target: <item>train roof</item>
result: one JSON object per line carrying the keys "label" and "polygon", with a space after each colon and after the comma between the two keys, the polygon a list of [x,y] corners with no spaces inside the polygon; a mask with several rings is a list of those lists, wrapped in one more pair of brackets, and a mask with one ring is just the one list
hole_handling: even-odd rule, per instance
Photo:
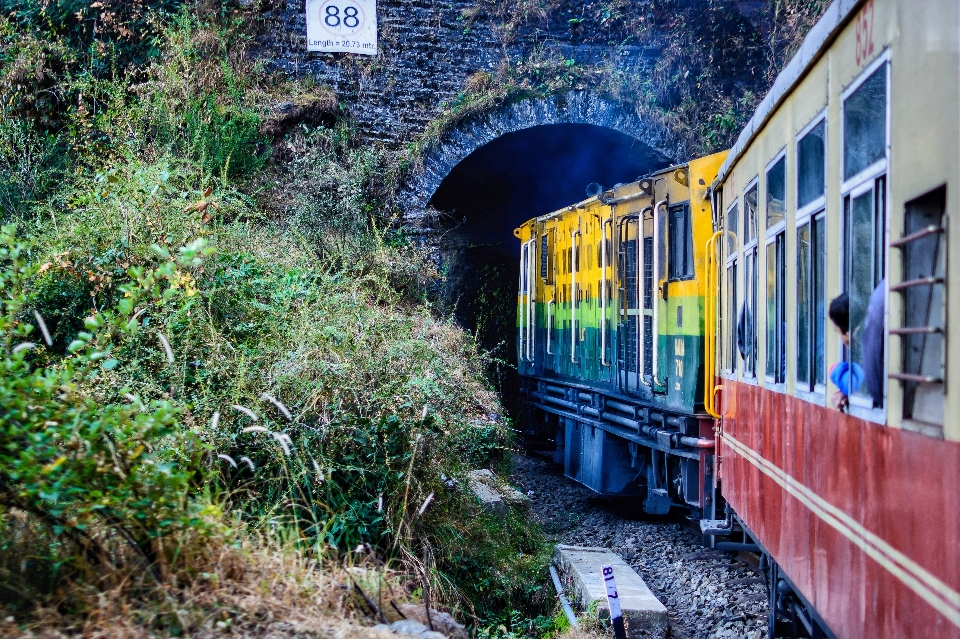
{"label": "train roof", "polygon": [[865,0],[835,0],[808,33],[798,51],[777,77],[773,85],[741,132],[738,138],[718,172],[714,186],[724,181],[729,172],[772,116],[802,79],[808,69],[818,61],[853,15],[855,11]]}
{"label": "train roof", "polygon": [[600,195],[592,196],[580,201],[529,220],[523,224],[533,221],[542,222],[563,214],[580,208],[584,208],[590,204],[598,201],[602,204],[610,204],[610,200],[602,200],[600,196],[617,198],[625,195],[624,191],[630,191],[626,196],[630,198],[641,193],[639,185],[643,180],[688,167],[690,162],[683,162],[665,167],[641,176],[632,182],[615,185],[603,191]]}

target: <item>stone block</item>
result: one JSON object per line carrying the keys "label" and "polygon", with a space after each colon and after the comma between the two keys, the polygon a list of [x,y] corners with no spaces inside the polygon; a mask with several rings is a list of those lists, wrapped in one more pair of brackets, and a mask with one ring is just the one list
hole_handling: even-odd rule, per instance
{"label": "stone block", "polygon": [[663,639],[668,636],[669,624],[667,609],[653,594],[639,575],[618,555],[606,548],[556,545],[552,561],[562,575],[564,583],[572,592],[576,601],[586,610],[595,602],[600,617],[609,617],[605,587],[601,567],[605,565],[612,565],[628,637],[636,639],[643,638]]}
{"label": "stone block", "polygon": [[508,512],[509,506],[514,505],[526,507],[529,503],[529,498],[505,482],[501,481],[490,469],[481,469],[468,472],[468,486],[484,508],[496,514],[503,515]]}

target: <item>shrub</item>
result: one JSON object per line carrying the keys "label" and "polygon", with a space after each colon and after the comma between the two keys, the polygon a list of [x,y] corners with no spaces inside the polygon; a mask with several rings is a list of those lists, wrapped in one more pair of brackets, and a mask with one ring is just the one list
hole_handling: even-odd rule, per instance
{"label": "shrub", "polygon": [[256,111],[248,107],[219,105],[213,94],[191,100],[183,117],[183,135],[185,149],[209,173],[226,175],[232,177],[249,173],[262,167],[269,156],[269,149],[259,131],[261,119]]}
{"label": "shrub", "polygon": [[[32,264],[25,245],[16,240],[12,226],[0,228],[0,293],[3,299],[0,327],[4,353],[0,365],[0,503],[3,515],[18,513],[50,540],[46,554],[38,558],[45,572],[84,575],[96,582],[116,576],[103,566],[125,566],[156,578],[158,567],[172,563],[178,534],[187,529],[202,531],[207,522],[193,495],[194,480],[204,448],[193,432],[178,428],[179,408],[169,400],[144,401],[130,393],[122,404],[103,399],[102,387],[120,363],[115,357],[118,345],[136,338],[145,315],[161,300],[173,302],[180,292],[169,285],[180,270],[198,266],[203,245],[200,241],[183,248],[177,261],[157,246],[164,262],[154,268],[132,267],[117,290],[122,296],[114,307],[90,315],[62,357],[45,350],[41,343],[51,344],[42,316],[33,313],[37,281],[54,276],[47,265]],[[16,544],[6,546],[3,558],[7,574],[18,554]]]}

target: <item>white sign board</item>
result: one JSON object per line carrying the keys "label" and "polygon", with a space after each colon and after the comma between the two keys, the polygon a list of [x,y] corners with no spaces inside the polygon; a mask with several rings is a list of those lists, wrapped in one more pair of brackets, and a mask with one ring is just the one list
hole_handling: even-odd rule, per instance
{"label": "white sign board", "polygon": [[307,44],[308,51],[325,52],[342,52],[369,55],[377,55],[377,23],[376,0],[306,0]]}

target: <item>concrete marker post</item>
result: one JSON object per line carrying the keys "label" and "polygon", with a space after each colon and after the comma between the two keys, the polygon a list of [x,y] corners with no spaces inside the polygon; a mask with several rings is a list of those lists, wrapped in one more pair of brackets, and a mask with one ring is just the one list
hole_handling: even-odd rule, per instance
{"label": "concrete marker post", "polygon": [[606,589],[607,598],[615,639],[626,639],[626,632],[612,566],[604,565],[602,571]]}

